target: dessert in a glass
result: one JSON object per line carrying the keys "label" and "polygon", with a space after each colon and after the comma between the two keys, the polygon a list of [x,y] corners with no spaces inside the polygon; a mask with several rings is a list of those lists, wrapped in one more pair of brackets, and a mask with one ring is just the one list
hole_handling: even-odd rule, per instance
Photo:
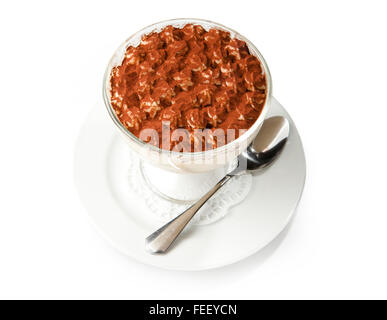
{"label": "dessert in a glass", "polygon": [[153,190],[172,201],[187,201],[196,199],[210,188],[254,138],[260,129],[270,104],[271,96],[271,79],[269,70],[262,56],[251,42],[233,30],[213,22],[195,19],[179,19],[161,22],[150,26],[138,32],[125,41],[114,54],[107,67],[104,80],[103,93],[106,106],[113,121],[119,129],[131,150],[143,160],[140,168]]}

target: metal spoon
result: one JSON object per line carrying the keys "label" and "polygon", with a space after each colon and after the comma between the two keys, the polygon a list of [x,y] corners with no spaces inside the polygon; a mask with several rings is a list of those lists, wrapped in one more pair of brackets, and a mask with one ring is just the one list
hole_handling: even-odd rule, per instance
{"label": "metal spoon", "polygon": [[283,148],[289,135],[289,123],[284,117],[276,116],[265,120],[258,134],[248,148],[238,156],[238,163],[235,169],[230,172],[223,178],[209,191],[199,200],[193,205],[185,211],[146,238],[146,249],[151,253],[162,253],[166,251],[183,230],[188,223],[205,203],[224,185],[233,177],[268,166],[277,156]]}

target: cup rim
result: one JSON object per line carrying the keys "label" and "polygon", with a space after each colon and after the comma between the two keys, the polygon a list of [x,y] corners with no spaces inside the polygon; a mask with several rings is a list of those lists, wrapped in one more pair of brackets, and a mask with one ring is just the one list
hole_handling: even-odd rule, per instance
{"label": "cup rim", "polygon": [[[232,150],[250,136],[262,123],[265,117],[271,102],[272,94],[272,78],[267,64],[264,58],[260,52],[251,41],[236,31],[219,23],[214,22],[209,20],[193,18],[179,18],[175,19],[169,19],[157,22],[147,26],[134,33],[123,42],[116,50],[110,59],[105,71],[103,81],[103,97],[106,107],[111,118],[121,132],[132,141],[140,146],[159,153],[169,155],[183,157],[188,156],[192,157],[201,156],[209,156],[213,154],[220,154],[228,150]],[[231,33],[236,38],[243,41],[247,44],[251,54],[255,55],[259,60],[264,70],[266,78],[266,87],[267,89],[265,103],[259,116],[250,128],[235,140],[220,147],[208,150],[196,152],[181,152],[163,149],[152,145],[143,141],[137,137],[122,124],[117,117],[111,104],[109,94],[109,90],[111,71],[114,66],[114,61],[118,52],[128,47],[131,40],[137,36],[147,34],[156,30],[158,26],[163,25],[163,26],[172,25],[182,22],[181,27],[187,24],[199,25],[205,28],[208,24],[212,28],[217,28]],[[144,31],[151,30],[147,32]]]}

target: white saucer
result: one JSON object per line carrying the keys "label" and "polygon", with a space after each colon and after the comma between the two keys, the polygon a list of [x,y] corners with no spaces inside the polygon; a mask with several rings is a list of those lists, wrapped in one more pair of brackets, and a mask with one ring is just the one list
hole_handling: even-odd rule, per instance
{"label": "white saucer", "polygon": [[260,250],[273,240],[289,223],[302,194],[305,179],[306,169],[303,147],[295,125],[283,107],[273,98],[271,109],[267,116],[283,115],[291,122],[290,139],[278,160],[266,170],[254,175],[251,189],[245,200],[232,208],[224,218],[212,224],[201,226],[194,226],[180,237],[166,255],[151,255],[144,250],[145,238],[163,224],[156,220],[138,196],[131,192],[127,178],[127,163],[128,149],[108,115],[104,105],[98,105],[92,110],[80,132],[75,151],[75,178],[81,199],[96,227],[113,246],[123,253],[143,263],[167,269],[186,270],[201,270],[220,267],[234,263],[247,257]]}

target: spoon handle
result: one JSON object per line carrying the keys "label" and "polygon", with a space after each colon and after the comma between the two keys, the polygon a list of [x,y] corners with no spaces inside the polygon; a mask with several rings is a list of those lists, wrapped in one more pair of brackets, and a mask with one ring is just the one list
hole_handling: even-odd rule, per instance
{"label": "spoon handle", "polygon": [[162,253],[167,251],[170,246],[183,230],[188,223],[205,203],[228,181],[233,177],[230,175],[226,175],[210,190],[201,198],[194,204],[178,216],[147,237],[145,241],[146,245],[146,249],[151,253]]}

